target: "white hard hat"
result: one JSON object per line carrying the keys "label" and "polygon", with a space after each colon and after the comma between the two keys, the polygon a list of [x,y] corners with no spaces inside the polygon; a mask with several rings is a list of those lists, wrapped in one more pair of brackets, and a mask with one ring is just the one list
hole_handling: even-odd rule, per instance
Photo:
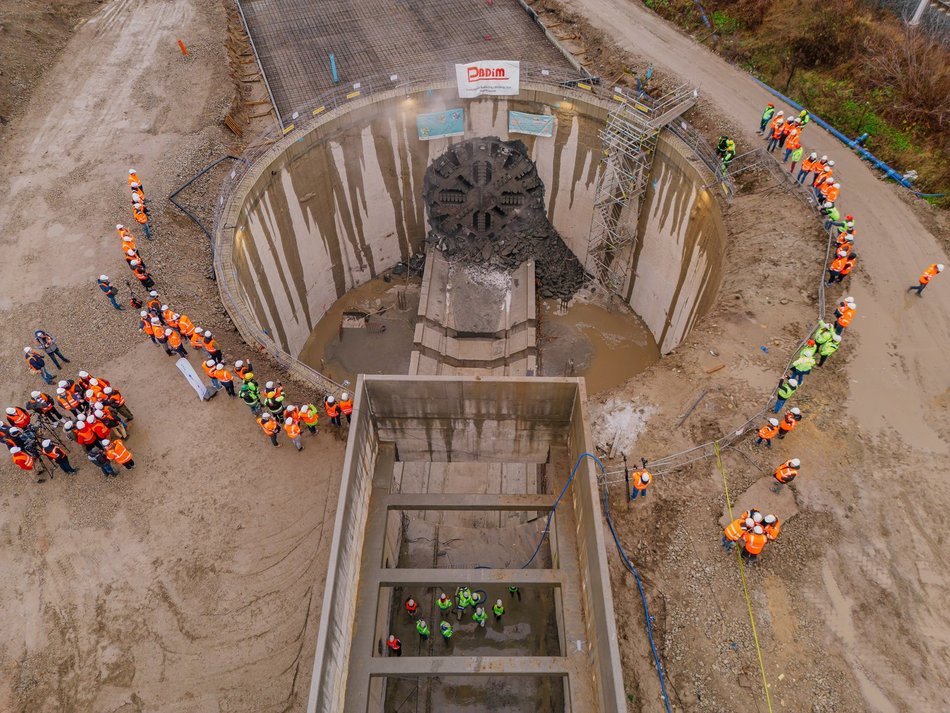
{"label": "white hard hat", "polygon": [[172,318],[173,319],[178,320],[176,319],[180,319],[180,314],[178,313],[173,313]]}
{"label": "white hard hat", "polygon": [[97,409],[93,412],[96,417],[101,419],[104,415],[104,413],[101,409]]}
{"label": "white hard hat", "polygon": [[648,484],[651,480],[651,476],[648,472],[644,472],[641,477],[642,481]]}
{"label": "white hard hat", "polygon": [[817,152],[812,152],[809,156],[809,158],[813,158],[811,159],[817,158]]}
{"label": "white hard hat", "polygon": [[133,181],[130,185],[131,188],[135,188],[139,187],[139,183]]}
{"label": "white hard hat", "polygon": [[29,354],[31,352],[31,348],[29,347],[24,347],[24,349],[23,350],[25,354]]}
{"label": "white hard hat", "polygon": [[833,185],[833,187],[838,188],[840,188],[840,183],[836,182]]}
{"label": "white hard hat", "polygon": [[79,377],[84,379],[89,377],[89,376],[88,372],[84,371],[79,371],[78,374]]}
{"label": "white hard hat", "polygon": [[131,167],[128,171],[131,176],[137,172],[136,169],[132,168]]}
{"label": "white hard hat", "polygon": [[772,524],[776,522],[777,520],[776,516],[773,514],[769,514],[765,516],[764,521],[768,524]]}
{"label": "white hard hat", "polygon": [[244,364],[243,360],[236,360],[234,364],[235,368],[240,368]]}
{"label": "white hard hat", "polygon": [[137,259],[132,259],[129,264],[133,267],[138,266],[140,263],[141,262]]}
{"label": "white hard hat", "polygon": [[773,426],[778,426],[779,424],[778,420],[774,418],[769,418],[768,423]]}
{"label": "white hard hat", "polygon": [[15,446],[11,448],[10,447],[9,453],[11,454],[15,454],[21,452],[21,448]]}
{"label": "white hard hat", "polygon": [[[801,415],[801,411],[798,407],[794,407],[790,409],[791,413],[795,415]],[[834,335],[837,336],[839,335]]]}
{"label": "white hard hat", "polygon": [[293,423],[293,419],[291,418],[286,418],[285,423],[287,425],[289,425]]}
{"label": "white hard hat", "polygon": [[88,389],[84,392],[84,396],[88,399],[92,398],[94,396],[94,392],[90,389]]}
{"label": "white hard hat", "polygon": [[495,605],[498,606],[502,606],[502,601],[501,599],[497,599]]}
{"label": "white hard hat", "polygon": [[90,416],[86,416],[85,421],[87,425],[91,424],[96,422],[96,419],[94,415],[88,415]]}
{"label": "white hard hat", "polygon": [[752,518],[755,523],[759,523],[762,521],[763,517],[761,512],[757,511],[752,515]]}
{"label": "white hard hat", "polygon": [[391,634],[388,638],[389,641],[393,641],[395,640],[395,636]]}
{"label": "white hard hat", "polygon": [[754,520],[750,517],[751,518],[745,518],[747,519],[743,523],[745,527],[750,528],[754,526],[755,524]]}
{"label": "white hard hat", "polygon": [[22,429],[21,429],[17,427],[11,427],[9,432],[11,433],[9,434],[17,434],[22,433]]}
{"label": "white hard hat", "polygon": [[848,296],[844,298],[845,303],[846,302],[851,303],[855,302],[853,296]]}
{"label": "white hard hat", "polygon": [[100,442],[101,445],[106,446],[106,447],[110,445],[111,441],[108,439],[102,439]]}
{"label": "white hard hat", "polygon": [[67,386],[68,386],[68,382],[66,380],[62,380],[58,382],[58,386],[64,388]]}
{"label": "white hard hat", "polygon": [[12,407],[8,407],[7,409],[6,407],[6,413],[10,415],[14,415],[16,414],[16,410]]}
{"label": "white hard hat", "polygon": [[269,381],[265,383],[265,389],[271,389],[274,387],[274,383],[271,381]]}
{"label": "white hard hat", "polygon": [[164,329],[164,333],[166,336],[170,336],[172,332],[173,331],[169,328]]}
{"label": "white hard hat", "polygon": [[34,398],[38,398],[41,396],[41,392],[39,391],[32,391],[31,393],[31,397]]}
{"label": "white hard hat", "polygon": [[164,311],[169,309],[169,307],[167,304],[163,304],[162,306],[161,304],[161,309],[164,313]]}
{"label": "white hard hat", "polygon": [[41,444],[44,448],[48,448],[51,444],[51,440],[49,439],[44,439]]}
{"label": "white hard hat", "polygon": [[944,265],[942,264],[937,264],[937,268],[938,272],[942,272],[944,269]]}
{"label": "white hard hat", "polygon": [[147,312],[143,310],[144,311],[140,311],[140,316],[143,317],[147,317],[148,315],[148,313]]}
{"label": "white hard hat", "polygon": [[159,297],[157,291],[153,290],[152,290],[149,292],[149,296],[153,298]]}
{"label": "white hard hat", "polygon": [[156,317],[152,317],[150,321],[151,321],[152,324],[159,324],[160,322],[158,318]]}
{"label": "white hard hat", "polygon": [[829,166],[833,166],[835,165],[835,161],[833,160],[829,160],[828,163]]}
{"label": "white hard hat", "polygon": [[207,331],[204,331],[204,336],[207,337],[211,337],[212,335],[210,331],[209,330],[205,330]]}
{"label": "white hard hat", "polygon": [[200,327],[195,327],[195,333],[200,335],[200,334],[202,331]]}
{"label": "white hard hat", "polygon": [[832,340],[837,343],[840,343],[842,340],[842,336],[837,334],[836,334],[832,336]]}
{"label": "white hard hat", "polygon": [[781,110],[777,112],[778,117],[779,116],[783,116],[784,115],[784,111]]}
{"label": "white hard hat", "polygon": [[69,420],[63,424],[64,431],[65,430],[69,430],[73,428],[73,421]]}
{"label": "white hard hat", "polygon": [[753,528],[753,532],[758,535],[760,535],[764,532],[761,526],[757,525]]}
{"label": "white hard hat", "polygon": [[333,403],[335,402],[335,398],[332,396],[328,396],[327,398],[327,402],[329,403]]}
{"label": "white hard hat", "polygon": [[350,395],[346,392],[343,392],[341,396],[341,400],[348,400],[349,396]]}
{"label": "white hard hat", "polygon": [[104,388],[103,391],[105,394],[112,394],[113,392],[113,390],[111,386],[108,386]]}
{"label": "white hard hat", "polygon": [[294,411],[298,408],[294,405],[291,404],[286,406],[286,411],[290,412],[293,411]]}
{"label": "white hard hat", "polygon": [[792,458],[794,459],[791,459],[790,464],[794,467],[800,467],[801,463],[800,459],[796,458]]}
{"label": "white hard hat", "polygon": [[65,394],[66,393],[64,388],[60,387],[58,389],[57,387],[56,393],[59,395]]}
{"label": "white hard hat", "polygon": [[223,363],[218,362],[215,366],[216,366],[217,369],[223,369],[224,367]]}
{"label": "white hard hat", "polygon": [[826,208],[830,208],[833,207],[833,203],[832,203],[829,201],[825,201],[822,207]]}
{"label": "white hard hat", "polygon": [[827,155],[822,155],[820,159],[820,161],[825,162],[827,162],[828,159]]}
{"label": "white hard hat", "polygon": [[135,255],[136,254],[134,250],[130,248],[131,249],[126,250],[126,255],[131,256]]}
{"label": "white hard hat", "polygon": [[214,367],[216,362],[212,359],[207,359],[204,364],[210,367]]}
{"label": "white hard hat", "polygon": [[116,229],[118,230],[122,230],[124,227],[124,225],[122,224],[116,224]]}
{"label": "white hard hat", "polygon": [[266,412],[262,414],[262,418],[263,420],[267,420],[271,418],[271,415],[268,413]]}
{"label": "white hard hat", "polygon": [[792,386],[797,387],[798,385],[798,380],[793,378],[788,380],[788,384]]}
{"label": "white hard hat", "polygon": [[109,279],[107,275],[100,275],[99,280],[106,281],[110,280]]}
{"label": "white hard hat", "polygon": [[476,611],[480,614],[484,612],[483,607],[479,606],[478,606]]}

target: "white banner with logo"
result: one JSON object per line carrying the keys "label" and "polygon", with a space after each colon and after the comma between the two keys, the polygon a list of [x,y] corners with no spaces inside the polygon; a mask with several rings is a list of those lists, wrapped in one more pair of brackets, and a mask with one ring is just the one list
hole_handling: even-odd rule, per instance
{"label": "white banner with logo", "polygon": [[520,72],[520,65],[518,61],[487,60],[464,64],[456,64],[456,70],[458,89],[460,98],[470,98],[486,95],[515,95],[519,94]]}

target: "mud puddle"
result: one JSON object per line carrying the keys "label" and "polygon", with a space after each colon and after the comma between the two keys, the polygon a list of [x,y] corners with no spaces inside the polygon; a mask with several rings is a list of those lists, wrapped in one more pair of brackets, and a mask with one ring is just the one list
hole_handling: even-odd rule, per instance
{"label": "mud puddle", "polygon": [[541,300],[539,311],[539,344],[543,374],[550,376],[584,376],[588,394],[593,395],[621,384],[660,359],[659,349],[652,335],[643,322],[632,310],[624,306],[607,305],[602,299],[592,297],[589,301],[573,300],[565,312],[556,300]]}
{"label": "mud puddle", "polygon": [[[298,358],[335,381],[355,383],[357,374],[406,374],[409,368],[419,296],[420,281],[416,279],[395,278],[390,282],[378,277],[350,291],[334,303],[310,334]],[[352,315],[355,311],[369,315],[364,327],[343,327],[344,322],[352,325],[361,321]]]}

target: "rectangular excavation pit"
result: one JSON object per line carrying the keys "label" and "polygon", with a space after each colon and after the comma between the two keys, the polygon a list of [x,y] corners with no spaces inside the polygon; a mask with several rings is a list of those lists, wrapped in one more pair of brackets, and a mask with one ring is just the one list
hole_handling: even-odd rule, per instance
{"label": "rectangular excavation pit", "polygon": [[[412,693],[412,685],[426,686],[425,699],[433,710],[566,710],[588,713],[619,713],[626,710],[594,467],[581,455],[591,450],[582,380],[564,378],[360,376],[355,390],[356,400],[343,475],[308,711],[375,713],[394,710]],[[424,617],[432,609],[437,589],[453,589],[461,583],[496,599],[513,585],[522,588],[522,603],[505,603],[512,636],[503,636],[505,620],[496,627],[491,611],[485,630],[465,622],[453,636],[452,652],[444,651],[436,619],[430,622],[430,639],[423,649],[403,607],[409,592],[419,595]],[[533,550],[527,533],[501,564],[508,569],[479,566],[482,558],[493,559],[480,543],[492,532],[500,550],[507,527],[496,526],[518,516],[542,517],[565,486],[573,469],[576,475],[557,508],[547,547],[529,568],[522,568]],[[402,533],[410,512],[413,521],[469,530],[470,547],[458,553],[465,567],[449,567],[411,551]],[[459,476],[458,462],[483,469],[468,479],[420,480],[410,489],[406,478],[394,479],[402,468],[428,463],[448,465]],[[517,486],[506,487],[504,478],[490,479],[486,472],[514,464],[527,465]],[[388,635],[397,634],[407,648],[401,657],[384,655]],[[540,611],[519,621],[530,602]],[[541,518],[530,525],[540,538]],[[459,684],[440,679],[471,677]],[[477,492],[447,493],[447,489],[471,489]],[[509,677],[524,681],[509,689]],[[542,464],[545,478],[536,478]]]}

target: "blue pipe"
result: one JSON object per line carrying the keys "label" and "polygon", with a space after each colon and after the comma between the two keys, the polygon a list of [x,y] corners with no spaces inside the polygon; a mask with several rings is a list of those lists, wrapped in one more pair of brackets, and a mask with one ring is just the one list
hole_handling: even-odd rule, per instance
{"label": "blue pipe", "polygon": [[330,53],[329,56],[331,67],[332,80],[334,84],[338,84],[339,82],[336,61],[334,53]]}
{"label": "blue pipe", "polygon": [[[854,140],[850,139],[818,116],[811,114],[811,120],[837,138],[849,148],[856,151],[860,157],[866,160],[884,173],[886,178],[890,178],[902,186],[910,189],[915,196],[925,198],[943,198],[945,194],[926,194],[915,191],[910,181],[904,178],[902,174],[883,162],[865,149],[858,146]],[[752,75],[752,80],[781,100],[800,111],[806,108]]]}

